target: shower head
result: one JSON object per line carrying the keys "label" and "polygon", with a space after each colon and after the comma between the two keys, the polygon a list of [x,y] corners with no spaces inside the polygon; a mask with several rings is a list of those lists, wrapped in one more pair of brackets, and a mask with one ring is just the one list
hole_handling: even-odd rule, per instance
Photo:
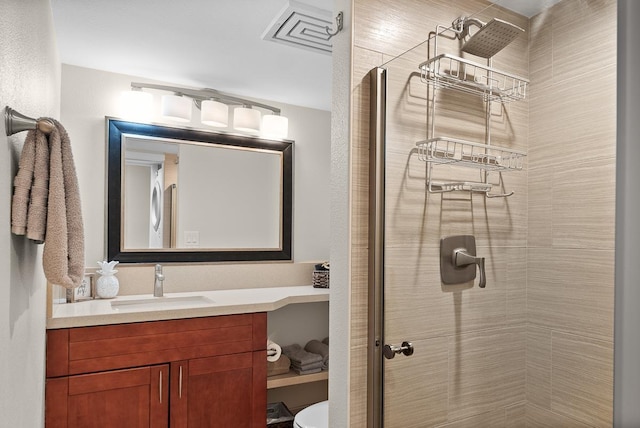
{"label": "shower head", "polygon": [[485,58],[489,58],[493,56],[509,44],[519,35],[525,31],[521,28],[508,22],[495,18],[485,24],[476,19],[460,18],[457,22],[461,25],[462,31],[460,37],[462,39],[469,34],[469,25],[476,25],[481,28],[468,38],[462,47],[462,51]]}

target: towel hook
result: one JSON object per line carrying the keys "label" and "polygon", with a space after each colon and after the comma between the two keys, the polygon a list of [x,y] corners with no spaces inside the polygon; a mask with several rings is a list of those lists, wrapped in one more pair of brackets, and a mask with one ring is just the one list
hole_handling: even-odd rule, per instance
{"label": "towel hook", "polygon": [[24,115],[12,109],[8,106],[5,107],[5,121],[6,135],[9,136],[22,131],[33,129],[38,129],[45,134],[49,135],[55,126],[49,119],[41,119],[37,120]]}
{"label": "towel hook", "polygon": [[326,26],[325,29],[326,33],[329,35],[329,39],[338,34],[343,28],[343,13],[341,10],[336,17],[335,19],[336,23],[336,29],[333,33],[330,28],[330,27]]}

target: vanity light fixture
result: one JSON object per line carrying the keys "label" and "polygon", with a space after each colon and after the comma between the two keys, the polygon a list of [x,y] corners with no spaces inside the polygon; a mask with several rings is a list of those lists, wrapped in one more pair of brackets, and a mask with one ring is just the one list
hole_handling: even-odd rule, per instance
{"label": "vanity light fixture", "polygon": [[[269,105],[231,95],[212,89],[194,89],[152,84],[131,82],[131,92],[140,92],[144,89],[156,90],[170,92],[171,94],[162,96],[161,116],[166,119],[185,122],[191,121],[192,101],[200,111],[200,119],[202,124],[217,127],[229,127],[229,106],[238,106],[233,109],[233,120],[232,129],[240,131],[254,133],[259,132],[268,138],[286,139],[288,134],[288,119],[280,114],[280,109]],[[266,110],[266,114],[262,120],[261,110]]]}
{"label": "vanity light fixture", "polygon": [[251,108],[250,106],[242,106],[234,109],[233,127],[238,130],[242,131],[251,132],[256,132],[260,131],[261,115],[259,111]]}
{"label": "vanity light fixture", "polygon": [[166,119],[181,122],[187,122],[191,121],[191,100],[178,94],[174,95],[166,95],[162,96],[161,107],[161,116]]}
{"label": "vanity light fixture", "polygon": [[201,103],[201,122],[206,125],[217,127],[228,127],[228,107],[226,104],[213,100],[203,100]]}
{"label": "vanity light fixture", "polygon": [[262,122],[262,132],[265,136],[269,137],[278,138],[286,138],[288,133],[288,118],[280,115],[273,114],[263,115]]}
{"label": "vanity light fixture", "polygon": [[152,93],[144,92],[138,89],[138,90],[125,91],[121,93],[120,110],[123,117],[138,120],[150,120],[151,118],[153,98]]}

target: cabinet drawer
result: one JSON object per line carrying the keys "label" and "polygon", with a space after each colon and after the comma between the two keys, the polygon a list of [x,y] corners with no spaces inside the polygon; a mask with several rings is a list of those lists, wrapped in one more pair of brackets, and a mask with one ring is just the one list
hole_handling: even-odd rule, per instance
{"label": "cabinet drawer", "polygon": [[47,331],[47,377],[53,377],[164,363],[174,361],[204,357],[262,350],[266,348],[266,314],[261,313],[138,323],[53,330]]}

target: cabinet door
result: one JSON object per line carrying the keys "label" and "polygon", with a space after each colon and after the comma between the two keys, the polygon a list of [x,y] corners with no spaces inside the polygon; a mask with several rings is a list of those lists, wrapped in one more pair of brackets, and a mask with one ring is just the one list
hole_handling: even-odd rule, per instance
{"label": "cabinet door", "polygon": [[264,351],[260,351],[196,359],[180,362],[172,363],[171,420],[171,428],[229,428],[263,428],[266,424],[266,360]]}
{"label": "cabinet door", "polygon": [[163,365],[74,376],[47,380],[47,396],[46,421],[47,427],[92,428],[130,427],[135,428],[160,428],[168,426],[168,388],[169,384],[168,373],[168,365]]}

